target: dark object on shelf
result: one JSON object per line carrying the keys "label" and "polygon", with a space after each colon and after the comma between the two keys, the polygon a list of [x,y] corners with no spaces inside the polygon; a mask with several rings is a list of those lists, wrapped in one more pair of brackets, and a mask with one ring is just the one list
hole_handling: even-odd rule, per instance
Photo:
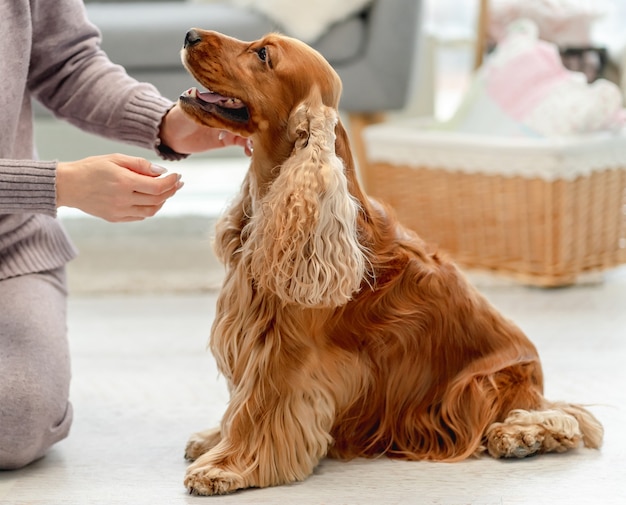
{"label": "dark object on shelf", "polygon": [[590,46],[584,47],[575,47],[565,47],[560,49],[561,58],[565,67],[570,70],[581,72],[585,74],[589,83],[593,82],[597,79],[603,76],[607,64],[608,58],[607,50],[602,47],[594,47]]}

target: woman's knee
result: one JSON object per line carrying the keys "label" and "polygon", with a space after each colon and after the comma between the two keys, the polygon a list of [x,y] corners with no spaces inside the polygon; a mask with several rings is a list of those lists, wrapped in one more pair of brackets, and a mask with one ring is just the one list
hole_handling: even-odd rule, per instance
{"label": "woman's knee", "polygon": [[0,284],[0,394],[0,468],[19,468],[42,456],[50,446],[67,436],[72,417],[72,412],[68,402],[70,378],[70,364],[66,317],[66,295],[63,269],[26,275],[2,280]]}
{"label": "woman's knee", "polygon": [[66,318],[66,295],[61,270],[5,279],[0,282],[0,305],[3,309],[0,313],[0,468],[17,468],[41,457],[50,446],[67,435],[72,416],[68,401],[70,377],[70,364]]}
{"label": "woman's knee", "polygon": [[0,395],[2,406],[0,410],[0,469],[15,469],[20,468],[42,457],[51,446],[67,436],[72,420],[72,408],[68,400],[67,387],[50,387],[45,383],[45,378],[34,379],[27,377],[22,373],[8,379],[4,374],[0,390]]}

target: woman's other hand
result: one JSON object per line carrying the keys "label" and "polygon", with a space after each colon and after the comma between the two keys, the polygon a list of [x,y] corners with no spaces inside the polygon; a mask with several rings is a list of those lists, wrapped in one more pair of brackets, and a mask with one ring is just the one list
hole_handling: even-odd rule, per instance
{"label": "woman's other hand", "polygon": [[167,171],[163,168],[153,164],[146,159],[118,154],[91,157],[72,162],[59,162],[57,166],[56,188],[57,198],[57,207],[65,206],[79,209],[87,213],[111,222],[121,222],[138,221],[154,215],[159,211],[167,199],[174,195],[183,185],[179,174],[173,173],[163,177],[158,177]]}

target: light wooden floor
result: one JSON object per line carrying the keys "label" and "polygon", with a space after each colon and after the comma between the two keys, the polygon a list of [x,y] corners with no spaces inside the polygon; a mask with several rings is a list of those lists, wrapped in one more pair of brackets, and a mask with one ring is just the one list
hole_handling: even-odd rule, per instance
{"label": "light wooden floor", "polygon": [[487,458],[452,464],[357,460],[347,463],[324,460],[311,478],[301,483],[277,488],[244,491],[227,497],[200,498],[187,495],[182,483],[185,468],[183,449],[189,433],[217,424],[228,400],[225,389],[205,344],[212,318],[215,295],[210,293],[152,296],[76,296],[71,299],[69,320],[74,372],[72,398],[76,416],[70,437],[56,446],[44,459],[20,471],[0,473],[0,503],[15,505],[168,505],[209,503],[264,504],[404,504],[462,505],[547,504],[626,504],[626,271],[614,273],[602,284],[544,291],[516,286],[487,286],[482,290],[504,312],[519,323],[534,340],[543,356],[548,397],[590,404],[606,428],[605,446],[599,451],[581,449],[571,453],[511,461],[497,461]]}

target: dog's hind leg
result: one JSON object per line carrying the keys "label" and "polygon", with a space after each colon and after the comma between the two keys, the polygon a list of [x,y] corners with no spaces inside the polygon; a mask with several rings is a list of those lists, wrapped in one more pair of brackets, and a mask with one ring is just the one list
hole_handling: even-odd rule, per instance
{"label": "dog's hind leg", "polygon": [[217,445],[221,439],[221,432],[220,428],[214,428],[192,434],[188,441],[185,450],[185,459],[192,461],[194,461],[199,457]]}
{"label": "dog's hind leg", "polygon": [[531,411],[517,409],[510,412],[505,421],[492,424],[486,431],[486,448],[491,456],[497,458],[520,458],[537,454],[551,452],[564,452],[584,444],[586,447],[597,448],[601,445],[603,433],[603,427],[592,414],[580,406],[557,403],[550,404],[548,409]]}

